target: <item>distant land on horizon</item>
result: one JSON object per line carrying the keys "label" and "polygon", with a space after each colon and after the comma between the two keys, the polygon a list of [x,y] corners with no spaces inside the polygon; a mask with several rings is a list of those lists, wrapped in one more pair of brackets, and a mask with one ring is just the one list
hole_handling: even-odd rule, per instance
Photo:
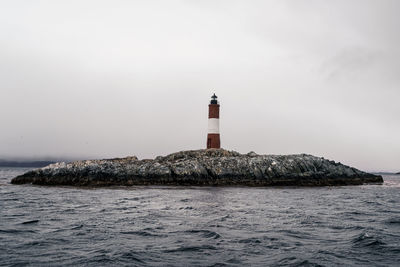
{"label": "distant land on horizon", "polygon": [[370,172],[377,175],[400,175],[400,172],[388,172],[382,171],[380,172]]}
{"label": "distant land on horizon", "polygon": [[4,160],[0,159],[0,167],[44,167],[48,165],[56,162],[57,161],[41,160]]}

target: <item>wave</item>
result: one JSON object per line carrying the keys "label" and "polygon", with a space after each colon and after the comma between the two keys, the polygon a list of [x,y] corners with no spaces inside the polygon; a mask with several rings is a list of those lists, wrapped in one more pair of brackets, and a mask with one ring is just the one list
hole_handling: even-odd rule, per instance
{"label": "wave", "polygon": [[289,257],[284,258],[275,263],[274,265],[285,266],[291,266],[295,267],[296,266],[313,266],[317,267],[322,266],[322,265],[315,263],[311,262],[311,261],[298,258],[293,256],[289,256]]}
{"label": "wave", "polygon": [[391,225],[400,225],[400,217],[393,217],[395,218],[391,218],[385,221],[386,224]]}
{"label": "wave", "polygon": [[0,233],[8,233],[12,234],[25,233],[35,233],[38,231],[28,229],[24,230],[20,229],[0,229]]}
{"label": "wave", "polygon": [[131,261],[142,263],[145,263],[142,259],[141,260],[137,254],[137,253],[130,251],[128,252],[124,252],[113,255],[115,258],[119,259],[128,260],[130,263],[131,265]]}
{"label": "wave", "polygon": [[190,233],[199,234],[203,237],[208,238],[218,239],[221,238],[221,235],[216,232],[207,230],[187,230],[189,231],[185,231],[185,233]]}
{"label": "wave", "polygon": [[249,243],[257,244],[261,243],[261,240],[257,238],[253,238],[255,237],[252,238],[248,238],[239,240],[238,243],[250,244]]}
{"label": "wave", "polygon": [[20,223],[23,224],[32,224],[37,223],[40,221],[38,220],[29,220],[31,221],[27,221]]}
{"label": "wave", "polygon": [[158,234],[154,234],[147,231],[120,231],[121,234],[138,235],[138,236],[149,237],[161,237],[166,235]]}
{"label": "wave", "polygon": [[184,252],[193,252],[202,251],[213,250],[217,250],[217,248],[211,245],[203,245],[201,246],[185,246],[173,249],[164,250],[163,252],[167,253]]}
{"label": "wave", "polygon": [[370,247],[375,249],[384,248],[386,245],[386,243],[380,240],[376,237],[367,233],[368,232],[364,232],[360,234],[352,239],[353,247],[362,248],[368,248]]}

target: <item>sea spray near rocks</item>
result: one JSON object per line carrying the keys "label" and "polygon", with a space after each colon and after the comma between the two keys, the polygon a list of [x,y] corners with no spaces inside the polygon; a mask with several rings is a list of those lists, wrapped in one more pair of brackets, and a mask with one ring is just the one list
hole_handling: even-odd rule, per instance
{"label": "sea spray near rocks", "polygon": [[358,185],[366,183],[383,183],[383,178],[379,176],[363,172],[354,168],[326,159],[305,154],[293,155],[259,155],[253,152],[243,154],[233,151],[229,151],[222,149],[208,149],[204,150],[183,151],[164,156],[159,156],[152,160],[139,160],[135,157],[98,160],[87,160],[68,163],[55,163],[40,169],[32,170],[11,180],[12,184],[21,184],[28,183],[46,185],[102,186],[119,185],[234,185],[259,186],[317,186],[340,185]]}

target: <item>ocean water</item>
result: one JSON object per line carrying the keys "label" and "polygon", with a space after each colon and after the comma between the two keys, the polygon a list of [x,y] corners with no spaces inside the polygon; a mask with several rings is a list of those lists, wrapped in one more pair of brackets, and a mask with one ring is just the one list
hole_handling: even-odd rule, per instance
{"label": "ocean water", "polygon": [[7,266],[182,266],[400,266],[400,176],[384,176],[384,185],[308,188],[190,187],[121,187],[97,188],[52,187],[10,184],[11,178],[28,170],[21,168],[0,168],[0,266]]}

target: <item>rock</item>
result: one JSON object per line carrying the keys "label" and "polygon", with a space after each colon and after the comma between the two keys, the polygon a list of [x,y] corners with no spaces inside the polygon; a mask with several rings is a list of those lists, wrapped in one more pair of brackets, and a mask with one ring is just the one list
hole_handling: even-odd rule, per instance
{"label": "rock", "polygon": [[318,186],[341,185],[358,185],[366,183],[383,183],[382,177],[364,172],[326,159],[305,154],[295,155],[259,155],[253,152],[246,154],[219,149],[183,151],[164,156],[159,156],[152,160],[139,160],[135,157],[100,160],[87,160],[68,163],[55,163],[40,169],[32,170],[11,180],[12,184],[23,184],[28,183],[44,185],[104,186],[115,185],[235,185],[258,186]]}

